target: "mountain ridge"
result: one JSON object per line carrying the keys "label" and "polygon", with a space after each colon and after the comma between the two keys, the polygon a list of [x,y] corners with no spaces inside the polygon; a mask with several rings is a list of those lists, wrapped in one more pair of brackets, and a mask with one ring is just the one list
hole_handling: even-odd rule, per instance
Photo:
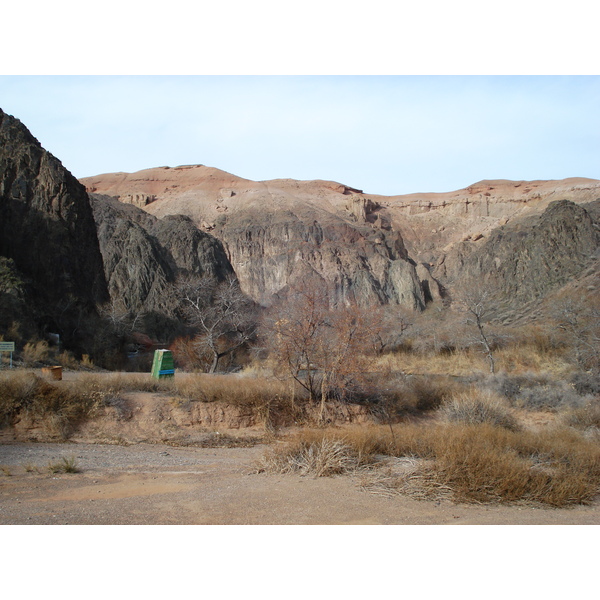
{"label": "mountain ridge", "polygon": [[[423,193],[388,196],[370,194],[334,181],[280,179],[254,182],[211,167],[193,165],[184,167],[148,169],[129,174],[107,174],[81,180],[91,190],[101,190],[126,202],[137,194],[152,194],[152,200],[140,207],[161,219],[170,214],[188,215],[200,229],[210,232],[222,241],[245,292],[258,302],[268,304],[269,298],[298,278],[303,269],[295,266],[303,261],[336,291],[338,299],[358,298],[365,306],[373,302],[399,304],[421,309],[428,300],[441,300],[444,290],[451,293],[460,283],[460,271],[464,255],[480,247],[500,228],[544,213],[553,202],[566,200],[580,206],[600,200],[600,180],[578,177],[554,180],[515,181],[504,179],[484,179],[459,190],[440,193]],[[400,260],[394,273],[395,284],[390,286],[390,273],[381,268],[384,262]],[[362,282],[364,272],[370,275],[369,283]],[[573,276],[573,268],[564,266]]]}

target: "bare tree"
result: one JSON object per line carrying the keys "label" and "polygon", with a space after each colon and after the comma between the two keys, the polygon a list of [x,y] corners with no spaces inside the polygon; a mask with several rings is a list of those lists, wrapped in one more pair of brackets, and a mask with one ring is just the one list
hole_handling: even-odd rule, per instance
{"label": "bare tree", "polygon": [[317,397],[317,373],[320,356],[319,344],[324,331],[328,326],[329,299],[324,288],[304,282],[291,288],[286,298],[273,305],[264,317],[262,324],[263,342],[280,370],[285,372],[307,392],[311,401]]}
{"label": "bare tree", "polygon": [[132,310],[127,308],[122,300],[118,298],[111,298],[110,300],[99,307],[98,311],[101,317],[105,319],[110,325],[116,334],[120,336],[126,336],[135,330],[145,313],[141,310]]}
{"label": "bare tree", "polygon": [[208,373],[217,372],[220,360],[246,345],[254,337],[256,330],[253,303],[241,292],[237,279],[233,277],[219,283],[212,278],[189,277],[177,282],[178,294],[181,301],[181,309],[189,324],[198,330],[196,342],[199,353],[208,352],[211,357]]}
{"label": "bare tree", "polygon": [[403,340],[405,332],[413,326],[414,314],[410,309],[402,306],[394,306],[389,305],[371,308],[368,312],[363,312],[361,316],[363,321],[363,325],[370,333],[371,342],[374,353],[381,355],[386,352],[392,351],[400,346]]}
{"label": "bare tree", "polygon": [[323,419],[326,400],[334,395],[343,399],[355,387],[359,387],[368,370],[369,356],[373,354],[379,340],[383,339],[381,328],[381,313],[376,311],[365,311],[353,304],[331,307],[324,287],[305,280],[291,289],[287,299],[270,308],[264,320],[262,329],[264,344],[279,369],[306,390],[310,401],[316,403],[320,397],[320,414]]}
{"label": "bare tree", "polygon": [[564,298],[556,303],[551,312],[555,326],[563,333],[568,344],[573,348],[575,361],[579,367],[596,371],[600,369],[600,300],[595,296],[588,297],[580,296],[576,298],[570,297]]}
{"label": "bare tree", "polygon": [[477,331],[477,335],[473,338],[473,344],[479,346],[489,362],[491,375],[495,373],[495,361],[493,351],[494,345],[490,337],[487,332],[486,322],[490,314],[491,306],[491,295],[487,290],[473,288],[468,291],[463,292],[459,298],[459,309],[463,311],[467,316],[466,323],[475,327]]}

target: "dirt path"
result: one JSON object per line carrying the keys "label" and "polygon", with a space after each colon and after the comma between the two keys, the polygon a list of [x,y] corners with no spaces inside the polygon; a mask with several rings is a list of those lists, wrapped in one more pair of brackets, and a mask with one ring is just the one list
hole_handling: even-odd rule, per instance
{"label": "dirt path", "polygon": [[[375,495],[361,489],[359,478],[347,476],[317,479],[290,475],[253,474],[254,463],[266,449],[263,445],[250,448],[197,448],[142,444],[126,446],[93,444],[6,443],[0,446],[0,524],[355,524],[600,524],[600,505],[565,509],[545,509],[525,507],[455,505],[449,502],[420,501],[400,496],[388,497]],[[62,458],[75,457],[80,473],[49,474],[48,464],[59,462]]]}

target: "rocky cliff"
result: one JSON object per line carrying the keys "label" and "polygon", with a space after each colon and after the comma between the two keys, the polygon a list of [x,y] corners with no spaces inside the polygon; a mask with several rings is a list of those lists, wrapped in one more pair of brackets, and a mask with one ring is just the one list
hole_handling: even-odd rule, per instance
{"label": "rocky cliff", "polygon": [[150,311],[169,313],[174,301],[172,288],[178,277],[184,275],[193,275],[214,278],[219,282],[234,273],[220,242],[210,235],[198,230],[189,218],[184,216],[170,216],[159,219],[130,204],[124,204],[110,197],[96,194],[90,194],[104,265],[104,270],[111,298],[122,302],[124,308],[133,312]]}
{"label": "rocky cliff", "polygon": [[456,244],[445,254],[433,271],[434,276],[458,293],[476,286],[490,291],[494,313],[500,318],[532,311],[544,298],[567,284],[592,272],[600,273],[600,226],[593,216],[593,212],[568,200],[552,201],[542,213],[514,219],[492,231],[475,242],[466,240]]}
{"label": "rocky cliff", "polygon": [[390,303],[419,308],[430,301],[450,301],[470,280],[489,287],[497,300],[499,319],[522,312],[529,305],[581,275],[582,271],[596,268],[593,257],[598,248],[597,221],[586,208],[600,198],[600,181],[582,178],[548,181],[485,180],[458,191],[441,194],[417,194],[387,197],[371,195],[335,182],[281,180],[254,182],[200,164],[173,168],[164,167],[132,173],[107,174],[82,180],[90,190],[99,190],[127,202],[134,196],[153,198],[143,209],[159,217],[176,214],[188,215],[198,227],[220,238],[244,289],[252,298],[264,305],[296,280],[311,276],[326,281],[337,299],[355,298],[362,306]]}
{"label": "rocky cliff", "polygon": [[122,200],[137,195],[153,196],[155,200],[143,207],[146,211],[163,219],[169,215],[188,215],[199,228],[212,234],[222,242],[244,292],[263,305],[268,305],[274,295],[309,272],[325,282],[336,300],[354,299],[363,306],[389,303],[406,305],[416,309],[424,307],[426,299],[415,265],[408,256],[401,235],[392,229],[388,218],[381,214],[380,205],[357,190],[335,182],[322,181],[304,182],[289,180],[254,182],[202,165],[152,169],[132,174],[121,173],[82,179],[89,191],[110,195]]}
{"label": "rocky cliff", "polygon": [[77,322],[81,314],[93,314],[95,305],[105,301],[108,296],[93,216],[85,188],[63,166],[60,161],[45,150],[20,121],[0,110],[0,255],[11,260],[12,269],[22,278],[31,316],[40,328],[62,333],[65,342],[76,335]]}

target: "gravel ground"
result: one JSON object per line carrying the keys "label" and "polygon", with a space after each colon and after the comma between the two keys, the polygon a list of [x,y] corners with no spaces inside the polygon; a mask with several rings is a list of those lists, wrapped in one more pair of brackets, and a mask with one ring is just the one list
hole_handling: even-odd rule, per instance
{"label": "gravel ground", "polygon": [[[199,448],[144,444],[124,446],[81,443],[52,444],[48,443],[7,443],[0,446],[0,524],[301,524],[600,524],[600,506],[582,506],[566,509],[545,509],[526,507],[459,505],[446,501],[420,501],[402,496],[384,497],[361,490],[358,478],[347,476],[325,478],[256,474],[252,469],[266,447],[236,448]],[[48,464],[75,457],[80,473],[49,473]]]}

